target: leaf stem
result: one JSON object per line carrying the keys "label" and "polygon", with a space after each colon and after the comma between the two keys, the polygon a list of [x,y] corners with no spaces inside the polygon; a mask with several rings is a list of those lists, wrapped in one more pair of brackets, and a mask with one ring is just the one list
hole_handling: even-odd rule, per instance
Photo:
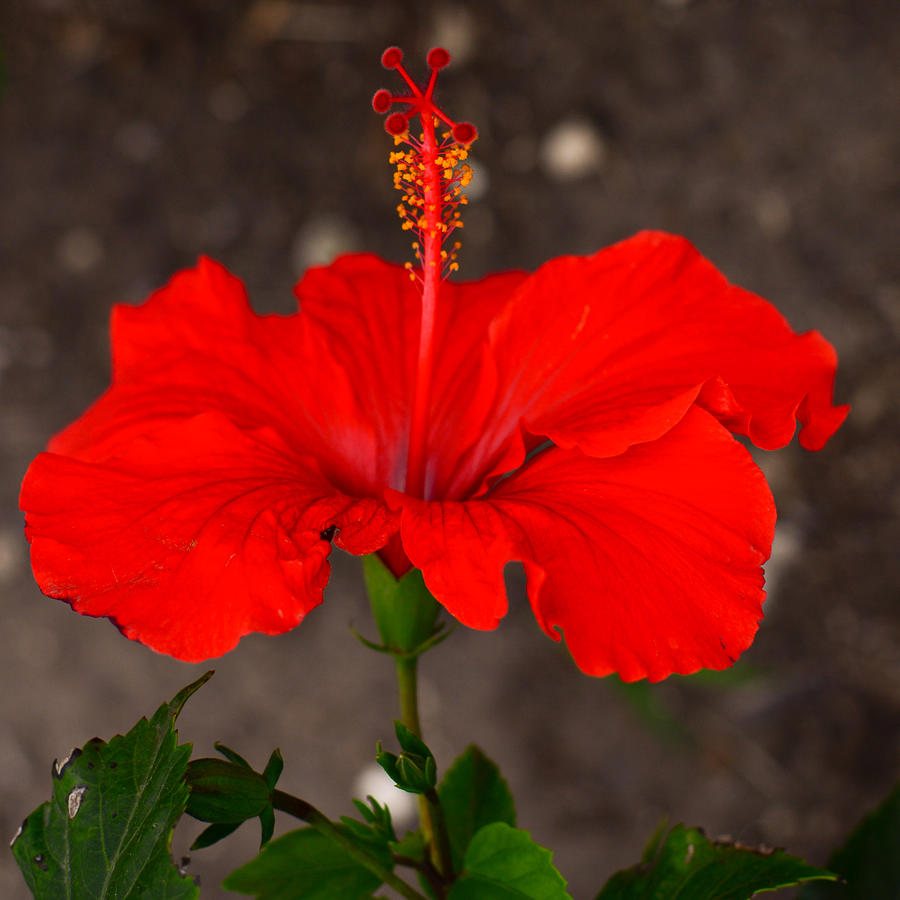
{"label": "leaf stem", "polygon": [[272,803],[275,808],[306,822],[340,846],[354,859],[408,900],[427,900],[427,898],[382,865],[378,859],[361,848],[358,844],[348,837],[326,816],[306,801],[277,789],[272,792]]}

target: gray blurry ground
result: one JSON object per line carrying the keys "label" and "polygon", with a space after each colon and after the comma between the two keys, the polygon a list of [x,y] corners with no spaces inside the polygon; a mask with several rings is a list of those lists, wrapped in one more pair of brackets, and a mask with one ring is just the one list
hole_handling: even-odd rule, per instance
{"label": "gray blurry ground", "polygon": [[[33,587],[16,506],[17,485],[29,460],[105,386],[108,376],[106,321],[112,302],[136,302],[202,251],[214,255],[245,279],[260,310],[289,310],[293,280],[309,263],[352,247],[406,260],[407,244],[394,223],[386,138],[367,103],[376,86],[394,86],[377,61],[388,42],[406,46],[414,65],[428,46],[442,42],[457,55],[441,86],[447,109],[481,129],[475,157],[479,198],[466,215],[463,275],[537,264],[560,253],[588,252],[647,226],[685,233],[735,281],[775,300],[798,328],[817,327],[842,355],[837,396],[855,405],[848,425],[816,456],[794,448],[763,459],[781,510],[767,620],[745,663],[757,673],[731,688],[684,678],[634,692],[580,676],[563,651],[541,635],[519,596],[496,634],[460,633],[424,662],[424,724],[443,764],[473,739],[500,762],[519,799],[520,823],[551,848],[577,899],[588,897],[613,869],[632,861],[661,813],[747,840],[786,845],[817,860],[897,778],[900,746],[900,625],[896,608],[898,515],[897,455],[900,310],[897,84],[892,66],[900,56],[900,21],[895,3],[879,0],[790,3],[743,0],[615,0],[549,5],[544,2],[394,3],[2,0],[0,19],[5,86],[0,102],[0,582],[2,586],[0,778],[0,833],[12,834],[22,817],[49,794],[49,763],[76,743],[124,729],[201,671],[125,641],[108,622],[80,618]],[[395,711],[389,666],[351,639],[347,625],[368,629],[356,561],[339,558],[326,603],[294,632],[276,639],[246,638],[183,715],[181,733],[205,754],[219,737],[261,764],[274,744],[287,756],[285,786],[334,814],[347,811],[347,796]],[[252,854],[254,834],[194,857],[208,898],[229,865]],[[0,856],[0,896],[25,897],[9,856]],[[196,830],[189,826],[175,836],[182,850]]]}

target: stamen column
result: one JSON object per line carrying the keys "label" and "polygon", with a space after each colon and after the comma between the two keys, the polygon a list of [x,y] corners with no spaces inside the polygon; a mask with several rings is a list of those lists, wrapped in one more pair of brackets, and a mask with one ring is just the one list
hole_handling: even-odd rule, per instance
{"label": "stamen column", "polygon": [[422,161],[423,171],[423,197],[424,201],[422,239],[422,304],[419,347],[409,440],[405,492],[417,497],[425,497],[426,456],[428,420],[427,414],[430,396],[433,362],[433,340],[436,309],[439,287],[442,277],[442,180],[443,170],[436,164],[437,146],[433,119],[427,115],[428,122],[423,120]]}
{"label": "stamen column", "polygon": [[[476,129],[470,123],[453,121],[434,102],[433,95],[438,71],[449,63],[449,54],[441,48],[434,48],[427,54],[431,75],[424,91],[415,83],[402,65],[402,51],[393,46],[383,53],[382,64],[387,68],[396,70],[409,87],[410,93],[398,96],[382,89],[374,95],[372,103],[376,112],[387,113],[395,103],[408,107],[404,112],[392,112],[385,120],[386,131],[394,137],[395,145],[405,144],[410,149],[390,154],[397,167],[393,183],[403,196],[398,208],[404,229],[412,231],[417,238],[413,246],[422,269],[420,275],[407,263],[411,279],[420,283],[422,307],[415,380],[413,391],[404,491],[408,494],[424,498],[426,494],[428,415],[430,402],[434,349],[433,343],[439,287],[443,278],[458,267],[456,261],[457,242],[448,250],[443,249],[444,240],[457,228],[463,227],[457,206],[467,203],[462,191],[472,174],[468,166],[459,164],[467,158],[467,148],[477,137]],[[415,116],[421,121],[421,134],[416,140],[409,132],[410,122]],[[435,129],[441,122],[449,129],[439,142]]]}

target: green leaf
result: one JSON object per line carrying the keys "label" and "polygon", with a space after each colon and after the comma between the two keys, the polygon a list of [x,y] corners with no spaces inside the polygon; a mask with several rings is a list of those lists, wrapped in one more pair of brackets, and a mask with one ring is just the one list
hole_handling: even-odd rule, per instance
{"label": "green leaf", "polygon": [[[230,874],[222,884],[228,890],[252,895],[261,900],[369,900],[373,892],[381,883],[377,877],[350,856],[343,848],[310,826],[290,832],[267,844],[256,858]],[[382,861],[386,869],[391,867],[390,856],[384,855]],[[370,852],[378,854],[372,846],[366,846]]]}
{"label": "green leaf", "polygon": [[689,829],[679,824],[670,831],[663,843],[656,833],[642,863],[614,875],[597,896],[597,900],[730,900],[746,900],[759,892],[770,891],[817,879],[835,880],[832,873],[809,865],[801,859],[789,855],[780,850],[764,851],[731,844],[710,842],[699,829]]}
{"label": "green leaf", "polygon": [[806,886],[798,900],[895,900],[900,894],[900,785],[894,789],[880,806],[864,818],[852,833],[845,845],[834,853],[827,865],[846,882],[839,884],[818,884]]}
{"label": "green leaf", "polygon": [[497,766],[477,747],[472,745],[461,754],[446,773],[437,789],[438,796],[443,810],[450,842],[454,868],[458,870],[472,837],[484,826],[496,822],[502,822],[512,827],[516,824],[514,800]]}
{"label": "green leaf", "polygon": [[107,743],[95,738],[74,752],[62,763],[54,763],[52,799],[38,807],[25,821],[13,845],[13,853],[36,900],[85,897],[127,900],[138,897],[165,900],[185,900],[199,896],[195,882],[181,874],[172,862],[169,850],[173,828],[185,809],[188,793],[184,778],[192,745],[179,745],[174,723],[187,698],[211,676],[211,671],[179,692],[171,703],[163,704],[149,721],[144,717],[124,736],[116,736]]}
{"label": "green leaf", "polygon": [[532,841],[528,833],[498,822],[486,826],[478,831],[472,839],[465,854],[462,873],[449,892],[447,900],[571,900],[564,879],[552,864],[552,853]]}

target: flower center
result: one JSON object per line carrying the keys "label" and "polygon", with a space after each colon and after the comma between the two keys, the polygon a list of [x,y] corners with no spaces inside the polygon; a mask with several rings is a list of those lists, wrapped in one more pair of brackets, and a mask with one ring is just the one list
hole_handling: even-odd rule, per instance
{"label": "flower center", "polygon": [[[450,57],[446,50],[437,47],[428,52],[427,61],[432,73],[424,91],[412,79],[402,65],[402,51],[393,46],[383,53],[382,62],[385,68],[396,70],[409,87],[409,93],[395,95],[386,90],[378,90],[372,100],[373,109],[386,114],[394,104],[402,104],[406,109],[390,113],[385,120],[385,128],[394,138],[396,150],[390,154],[390,163],[395,166],[394,186],[402,194],[397,209],[404,230],[411,231],[418,270],[410,261],[406,264],[410,277],[420,288],[422,305],[416,377],[413,392],[407,462],[405,492],[423,498],[426,493],[426,448],[436,303],[441,280],[457,269],[458,242],[445,246],[450,235],[463,225],[458,207],[468,202],[462,190],[471,180],[471,170],[464,162],[468,155],[468,148],[478,135],[472,123],[452,121],[434,102],[433,95],[438,71],[449,63]],[[410,133],[410,123],[417,116],[422,128],[417,138]],[[439,138],[435,130],[446,125]]]}

